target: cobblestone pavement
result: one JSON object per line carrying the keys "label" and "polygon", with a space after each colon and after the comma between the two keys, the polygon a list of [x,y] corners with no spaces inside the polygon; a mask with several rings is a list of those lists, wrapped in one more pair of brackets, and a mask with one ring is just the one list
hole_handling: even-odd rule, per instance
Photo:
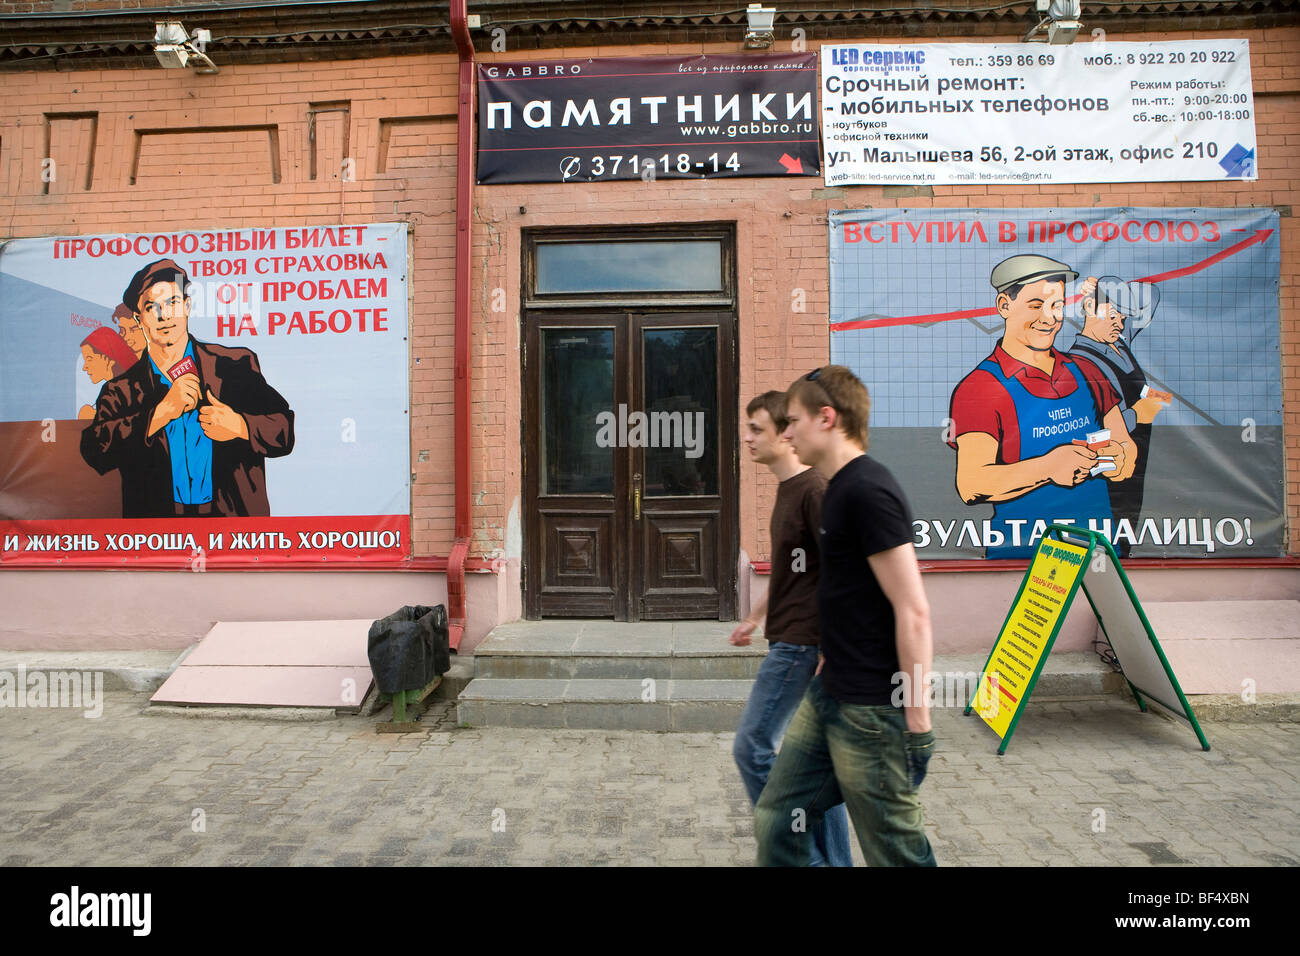
{"label": "cobblestone pavement", "polygon": [[[147,696],[107,691],[103,717],[86,720],[79,710],[0,709],[0,771],[6,786],[0,813],[0,865],[530,864],[561,865],[752,865],[755,854],[750,808],[731,758],[732,735],[456,728],[450,703],[437,703],[424,717],[427,733],[378,735],[373,716],[302,722],[147,714]],[[953,710],[935,711],[939,749],[922,792],[930,836],[940,865],[1297,865],[1300,861],[1300,755],[1295,724],[1206,723],[1212,752],[1202,753],[1189,726],[1115,700],[1031,703],[1005,757],[996,757],[996,737],[977,719]]]}

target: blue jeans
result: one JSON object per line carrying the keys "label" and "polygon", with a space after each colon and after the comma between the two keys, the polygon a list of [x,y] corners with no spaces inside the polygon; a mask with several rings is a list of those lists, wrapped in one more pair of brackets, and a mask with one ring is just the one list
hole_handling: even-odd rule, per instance
{"label": "blue jeans", "polygon": [[[757,805],[776,756],[775,751],[817,668],[818,648],[814,645],[799,645],[774,641],[760,668],[737,730],[733,754],[751,801]],[[852,867],[847,814],[843,803],[827,809],[823,818],[811,827],[812,843],[809,848],[811,866]]]}
{"label": "blue jeans", "polygon": [[759,865],[806,866],[813,851],[809,833],[830,807],[845,802],[867,864],[874,866],[935,866],[936,862],[926,834],[918,790],[934,747],[933,733],[907,733],[903,711],[899,708],[841,703],[827,694],[816,676],[796,712],[756,808],[755,821]]}

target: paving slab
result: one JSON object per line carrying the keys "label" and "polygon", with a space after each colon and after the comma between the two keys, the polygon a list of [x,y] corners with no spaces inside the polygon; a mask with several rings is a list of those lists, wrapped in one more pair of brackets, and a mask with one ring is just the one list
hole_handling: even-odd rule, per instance
{"label": "paving slab", "polygon": [[350,620],[218,622],[154,693],[153,701],[166,704],[275,706],[280,707],[335,707],[357,711],[365,700],[372,682],[367,649],[370,620]]}
{"label": "paving slab", "polygon": [[368,634],[372,620],[355,620],[217,622],[186,658],[181,666],[268,666],[288,663],[302,665],[368,667]]}

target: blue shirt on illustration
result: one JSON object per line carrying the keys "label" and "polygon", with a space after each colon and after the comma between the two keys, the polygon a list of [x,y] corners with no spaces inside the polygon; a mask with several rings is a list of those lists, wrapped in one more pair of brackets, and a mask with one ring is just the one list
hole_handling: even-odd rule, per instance
{"label": "blue shirt on illustration", "polygon": [[[212,464],[213,442],[202,430],[199,421],[199,413],[196,407],[164,425],[169,448],[172,473],[173,497],[175,502],[187,505],[205,504],[212,501]],[[155,373],[166,387],[171,388],[172,382],[165,372],[160,369],[150,356],[150,363]],[[191,340],[187,345],[184,355],[197,365]]]}

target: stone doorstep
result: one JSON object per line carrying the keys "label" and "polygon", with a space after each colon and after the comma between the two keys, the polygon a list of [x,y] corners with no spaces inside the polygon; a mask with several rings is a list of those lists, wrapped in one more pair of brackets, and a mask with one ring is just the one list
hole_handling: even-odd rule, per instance
{"label": "stone doorstep", "polygon": [[459,701],[493,701],[532,704],[590,703],[631,704],[674,702],[746,702],[753,681],[737,680],[566,679],[503,679],[477,678],[460,694]]}
{"label": "stone doorstep", "polygon": [[764,655],[691,653],[687,654],[658,653],[653,650],[637,654],[577,652],[572,653],[504,654],[476,654],[472,661],[474,677],[505,679],[585,679],[652,678],[661,680],[716,679],[751,680],[757,675]]}
{"label": "stone doorstep", "polygon": [[[711,652],[697,650],[694,640],[679,652],[668,640],[658,640],[638,653],[626,648],[593,648],[559,651],[543,642],[512,641],[510,649],[491,648],[485,653],[481,644],[473,657],[475,679],[500,680],[640,680],[650,678],[658,681],[721,680],[751,682],[766,652],[766,647],[733,648],[724,645]],[[1126,681],[1091,653],[1051,655],[1034,691],[1037,698],[1083,698],[1127,692]],[[988,655],[956,655],[935,657],[932,670],[951,685],[966,686],[965,677],[980,672]]]}
{"label": "stone doorstep", "polygon": [[[460,696],[457,708],[458,722],[471,726],[483,726],[697,732],[733,732],[746,702],[752,682],[723,680],[657,680],[649,683],[636,679],[507,679],[476,678]],[[647,689],[654,694],[648,700]]]}

